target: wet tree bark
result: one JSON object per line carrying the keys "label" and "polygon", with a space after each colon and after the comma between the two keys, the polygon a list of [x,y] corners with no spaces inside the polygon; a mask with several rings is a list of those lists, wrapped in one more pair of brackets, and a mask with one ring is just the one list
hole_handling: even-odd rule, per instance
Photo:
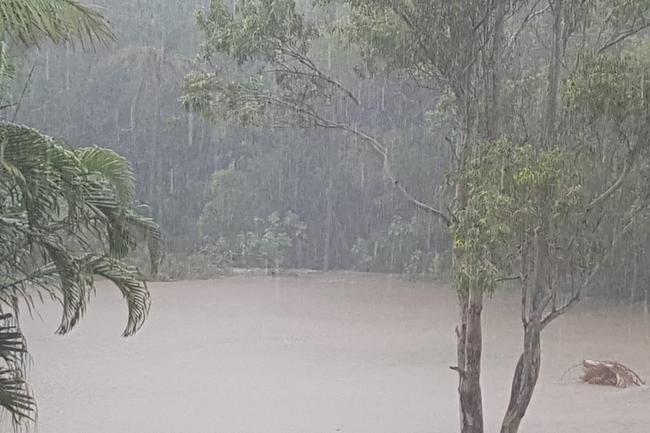
{"label": "wet tree bark", "polygon": [[521,421],[525,414],[533,394],[539,375],[541,359],[540,334],[541,327],[539,322],[530,322],[525,330],[524,345],[524,350],[519,359],[514,374],[509,405],[502,424],[501,433],[514,433],[518,432]]}
{"label": "wet tree bark", "polygon": [[332,196],[333,192],[332,165],[331,162],[328,172],[328,184],[325,191],[326,207],[325,235],[323,253],[323,271],[329,271],[330,265],[330,254],[332,233],[333,217],[333,198]]}
{"label": "wet tree bark", "polygon": [[466,293],[459,294],[461,314],[460,323],[456,330],[458,340],[457,347],[458,366],[453,368],[458,372],[459,378],[458,391],[460,402],[460,433],[483,433],[482,391],[480,383],[482,348],[482,337],[481,320],[483,296],[481,288],[473,287]]}
{"label": "wet tree bark", "polygon": [[629,309],[631,310],[635,301],[637,300],[637,289],[639,282],[639,253],[638,249],[635,249],[633,262],[632,281],[630,285],[629,300]]}
{"label": "wet tree bark", "polygon": [[548,243],[545,238],[545,233],[540,229],[536,229],[534,243],[535,253],[531,281],[523,281],[521,311],[524,330],[523,350],[518,360],[512,382],[510,400],[501,428],[501,433],[517,433],[521,422],[530,403],[539,375],[541,360],[541,333],[543,326],[542,320],[545,307],[551,295],[546,293],[544,287],[546,272],[546,265],[548,257]]}
{"label": "wet tree bark", "polygon": [[548,80],[547,99],[544,120],[544,125],[542,143],[547,148],[552,145],[556,137],[556,125],[558,101],[559,83],[559,76],[560,76],[563,23],[562,17],[564,12],[563,7],[563,0],[556,0],[553,6],[553,37],[550,64],[548,75]]}

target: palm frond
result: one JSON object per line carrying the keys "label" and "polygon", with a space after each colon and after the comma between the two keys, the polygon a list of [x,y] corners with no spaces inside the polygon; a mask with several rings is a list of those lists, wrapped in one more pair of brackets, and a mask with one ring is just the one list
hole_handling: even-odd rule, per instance
{"label": "palm frond", "polygon": [[135,268],[128,266],[121,262],[112,258],[104,256],[89,256],[86,261],[85,268],[88,273],[101,276],[109,280],[118,287],[127,303],[128,309],[128,318],[127,325],[122,336],[128,336],[132,335],[140,329],[144,322],[148,314],[150,307],[150,294],[145,283]]}
{"label": "palm frond", "polygon": [[102,179],[107,180],[116,191],[119,200],[121,204],[127,206],[133,203],[135,192],[135,176],[131,165],[127,159],[112,150],[95,146],[94,147],[78,149],[75,152],[83,165],[89,173],[100,175]]}
{"label": "palm frond", "polygon": [[35,411],[35,403],[22,373],[18,370],[6,368],[0,368],[0,408],[4,409],[11,415],[14,425],[18,425],[22,423],[26,420],[33,420]]}
{"label": "palm frond", "polygon": [[24,345],[17,323],[2,322],[3,307],[18,316],[18,300],[24,301],[30,311],[47,296],[62,303],[63,311],[58,333],[69,332],[82,318],[95,287],[95,275],[111,281],[118,287],[126,301],[129,313],[124,335],[132,335],[142,326],[150,307],[150,296],[145,282],[136,269],[121,262],[140,240],[145,240],[149,248],[154,273],[159,261],[162,241],[159,227],[153,220],[138,215],[132,207],[135,187],[132,169],[128,162],[114,152],[98,148],[74,150],[34,129],[0,121],[0,412],[9,412],[15,421],[33,418],[34,404],[22,374]]}
{"label": "palm frond", "polygon": [[36,407],[31,393],[24,379],[24,358],[27,353],[23,336],[16,324],[14,318],[11,314],[0,314],[0,408],[4,410],[11,415],[14,426],[20,425],[24,420],[34,420]]}
{"label": "palm frond", "polygon": [[63,248],[56,244],[48,244],[46,247],[48,253],[48,257],[52,262],[56,268],[56,272],[59,277],[60,282],[59,287],[62,297],[63,311],[61,323],[57,331],[60,334],[64,334],[70,331],[78,322],[85,312],[88,301],[91,293],[92,281],[83,273],[80,263]]}
{"label": "palm frond", "polygon": [[4,28],[13,38],[27,45],[34,45],[43,40],[49,40],[55,43],[72,42],[79,41],[83,47],[109,43],[114,37],[105,19],[98,13],[74,0],[1,0],[0,5],[0,27]]}
{"label": "palm frond", "polygon": [[4,41],[0,40],[0,96],[2,96],[6,87],[9,83],[14,77],[15,71],[14,64],[9,54],[8,50],[7,45]]}
{"label": "palm frond", "polygon": [[125,214],[126,221],[130,232],[135,233],[146,242],[150,260],[150,271],[153,275],[157,274],[159,265],[162,258],[163,244],[162,234],[159,225],[151,218],[141,216],[131,211]]}

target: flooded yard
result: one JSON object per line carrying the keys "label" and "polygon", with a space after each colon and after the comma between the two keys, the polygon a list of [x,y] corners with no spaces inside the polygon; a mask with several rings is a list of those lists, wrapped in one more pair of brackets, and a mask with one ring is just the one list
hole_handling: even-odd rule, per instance
{"label": "flooded yard", "polygon": [[[84,322],[68,336],[54,336],[59,312],[53,304],[43,309],[43,316],[24,323],[34,362],[29,374],[39,404],[38,431],[42,433],[448,433],[457,432],[456,374],[447,367],[455,364],[456,297],[448,287],[427,283],[408,283],[392,277],[352,274],[322,274],[308,277],[233,277],[212,281],[194,281],[150,284],[154,304],[148,321],[140,333],[129,339],[119,338],[127,313],[117,290],[101,285]],[[650,377],[650,324],[642,313],[627,307],[584,304],[549,327],[544,335],[541,379],[521,431],[527,433],[648,433],[650,426],[650,389],[619,389],[582,385],[561,377],[565,371],[585,358],[614,359],[626,363],[646,378]],[[507,404],[511,377],[522,339],[516,298],[500,292],[485,305],[483,384],[487,431],[496,431]]]}

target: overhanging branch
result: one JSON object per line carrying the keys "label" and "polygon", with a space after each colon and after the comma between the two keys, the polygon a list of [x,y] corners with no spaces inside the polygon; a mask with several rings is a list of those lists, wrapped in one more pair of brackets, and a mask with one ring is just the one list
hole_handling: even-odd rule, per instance
{"label": "overhanging branch", "polygon": [[418,199],[409,192],[401,183],[393,172],[390,164],[388,152],[386,148],[379,140],[355,127],[325,118],[313,110],[290,101],[259,91],[252,92],[257,99],[291,111],[300,116],[313,122],[315,126],[328,129],[336,129],[350,133],[362,140],[370,144],[374,152],[380,156],[382,160],[384,177],[394,186],[409,203],[418,209],[425,211],[439,218],[449,227],[452,223],[451,218],[442,211]]}

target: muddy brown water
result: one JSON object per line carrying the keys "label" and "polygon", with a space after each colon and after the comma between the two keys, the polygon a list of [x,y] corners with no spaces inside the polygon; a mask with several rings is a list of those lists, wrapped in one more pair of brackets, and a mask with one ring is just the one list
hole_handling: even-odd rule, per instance
{"label": "muddy brown water", "polygon": [[[455,295],[449,288],[429,283],[408,283],[392,277],[349,274],[327,274],[307,277],[232,277],[214,281],[195,281],[151,284],[154,304],[145,328],[132,339],[119,338],[126,310],[117,291],[101,285],[84,321],[69,336],[54,336],[59,311],[52,305],[43,309],[43,318],[24,322],[34,361],[29,373],[39,404],[38,433],[451,433],[457,431],[456,375],[447,367],[455,363],[454,328],[457,316]],[[641,312],[623,307],[585,303],[544,331],[541,379],[521,431],[529,433],[650,433],[650,389],[642,388],[621,390],[575,383],[561,374],[584,358],[617,359],[650,379],[650,323]],[[499,293],[485,305],[483,384],[487,431],[495,432],[506,406],[510,380],[522,338],[515,297]]]}

